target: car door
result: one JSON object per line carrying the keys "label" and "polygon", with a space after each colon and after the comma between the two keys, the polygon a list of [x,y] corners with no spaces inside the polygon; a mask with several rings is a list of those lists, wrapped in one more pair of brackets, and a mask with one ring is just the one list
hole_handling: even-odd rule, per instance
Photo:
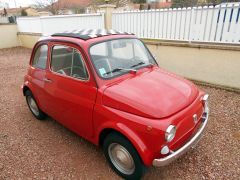
{"label": "car door", "polygon": [[30,78],[28,78],[31,84],[31,90],[41,109],[45,112],[46,110],[45,92],[44,87],[45,81],[46,71],[48,56],[48,49],[49,51],[48,44],[46,43],[39,43],[41,44],[37,44],[33,52],[30,63],[30,67],[28,71],[29,77]]}
{"label": "car door", "polygon": [[51,57],[49,63],[49,69],[46,75],[47,82],[45,85],[45,91],[47,95],[48,103],[47,107],[50,115],[55,119],[80,135],[86,137],[92,136],[93,132],[92,116],[96,98],[97,90],[94,79],[91,75],[84,58],[79,47],[72,44],[57,42],[59,43],[51,43]]}

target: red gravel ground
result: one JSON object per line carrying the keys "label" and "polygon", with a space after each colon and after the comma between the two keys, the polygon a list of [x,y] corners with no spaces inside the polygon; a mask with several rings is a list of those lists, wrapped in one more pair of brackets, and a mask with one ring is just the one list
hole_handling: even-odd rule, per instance
{"label": "red gravel ground", "polygon": [[[46,121],[38,121],[33,117],[28,109],[20,88],[27,68],[31,50],[23,48],[0,49],[0,153],[0,179],[119,179],[109,167],[105,159],[101,150],[68,130],[49,117]],[[239,179],[240,175],[240,94],[212,88],[199,86],[210,94],[210,103],[211,111],[210,120],[203,138],[199,143],[195,150],[191,151],[167,167],[161,168],[150,167],[143,179]]]}

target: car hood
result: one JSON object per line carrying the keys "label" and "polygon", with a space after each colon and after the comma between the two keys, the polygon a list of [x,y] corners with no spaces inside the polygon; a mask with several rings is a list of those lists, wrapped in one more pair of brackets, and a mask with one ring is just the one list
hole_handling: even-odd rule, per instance
{"label": "car hood", "polygon": [[171,115],[183,109],[189,105],[194,101],[197,96],[199,92],[194,84],[184,79],[163,70],[159,68],[154,68],[149,71],[142,73],[140,73],[130,78],[120,82],[114,84],[108,87],[104,90],[103,99],[103,105],[117,109],[126,112],[138,115],[143,117],[154,118],[163,118]]}

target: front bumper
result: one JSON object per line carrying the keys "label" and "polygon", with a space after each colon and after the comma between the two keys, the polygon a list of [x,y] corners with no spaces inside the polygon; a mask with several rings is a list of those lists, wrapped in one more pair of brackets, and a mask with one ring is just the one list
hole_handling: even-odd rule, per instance
{"label": "front bumper", "polygon": [[175,152],[171,151],[171,154],[163,158],[158,159],[154,159],[152,165],[153,163],[153,166],[159,167],[168,165],[170,163],[185,153],[190,149],[194,147],[198,143],[202,136],[208,122],[209,110],[207,104],[204,109],[204,112],[201,118],[201,123],[200,127],[195,135],[183,146],[176,151]]}

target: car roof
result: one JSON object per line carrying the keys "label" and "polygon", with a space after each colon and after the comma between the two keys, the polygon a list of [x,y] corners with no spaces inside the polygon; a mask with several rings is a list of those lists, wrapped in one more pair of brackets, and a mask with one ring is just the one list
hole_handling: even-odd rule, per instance
{"label": "car roof", "polygon": [[53,34],[49,36],[44,36],[39,39],[41,40],[46,39],[50,37],[67,37],[80,39],[86,41],[95,38],[108,36],[113,35],[133,35],[133,33],[124,32],[111,29],[82,29],[78,30],[73,30],[56,33]]}
{"label": "car roof", "polygon": [[78,30],[73,30],[56,33],[55,33],[51,35],[42,35],[38,40],[38,42],[47,41],[63,41],[70,42],[78,44],[80,43],[83,45],[90,45],[96,42],[99,42],[107,40],[122,38],[136,38],[136,36],[132,33],[124,32],[111,29],[82,29]]}

